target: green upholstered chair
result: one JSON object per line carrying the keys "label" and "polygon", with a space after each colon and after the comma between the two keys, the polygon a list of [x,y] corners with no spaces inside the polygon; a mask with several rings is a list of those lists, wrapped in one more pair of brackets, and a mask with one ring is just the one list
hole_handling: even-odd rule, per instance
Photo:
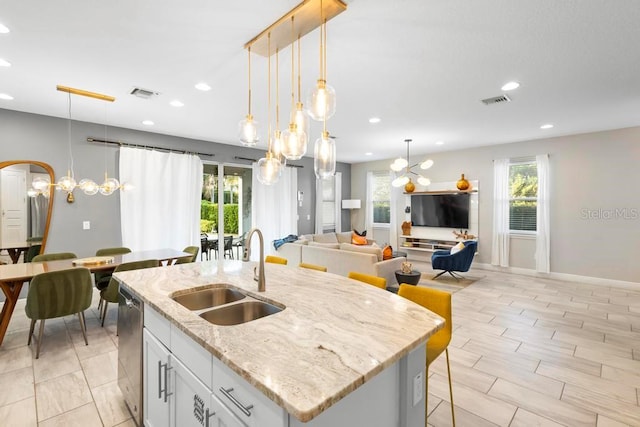
{"label": "green upholstered chair", "polygon": [[192,256],[186,256],[182,258],[178,258],[175,263],[175,264],[179,264],[192,263],[196,261],[198,253],[200,248],[197,246],[189,246],[183,249],[183,251],[192,254]]}
{"label": "green upholstered chair", "polygon": [[26,314],[31,320],[28,342],[30,346],[36,321],[40,319],[40,328],[37,343],[36,358],[38,360],[42,341],[45,320],[74,314],[78,314],[81,328],[85,342],[88,346],[84,315],[84,311],[90,306],[93,289],[90,271],[86,268],[72,268],[70,269],[42,273],[35,276],[31,280],[27,296],[25,310]]}
{"label": "green upholstered chair", "polygon": [[[108,303],[118,303],[119,283],[116,279],[111,278],[107,287],[101,290],[100,293],[102,308],[101,313],[101,325],[104,326],[108,305]],[[138,261],[121,264],[115,268],[114,273],[118,272],[149,268],[158,267],[160,264],[159,260],[155,259],[151,259],[149,260]]]}
{"label": "green upholstered chair", "polygon": [[37,255],[32,258],[31,262],[40,262],[49,261],[62,260],[73,259],[77,258],[76,254],[69,252],[62,252],[60,253],[53,253],[43,254]]}
{"label": "green upholstered chair", "polygon": [[[107,287],[111,278],[112,271],[107,271],[105,272],[94,272],[94,278],[96,287],[99,291]],[[96,256],[105,256],[120,255],[129,253],[132,251],[128,248],[124,247],[113,247],[109,248],[104,248],[96,250]]]}
{"label": "green upholstered chair", "polygon": [[41,250],[42,246],[41,244],[37,244],[30,246],[24,256],[24,263],[31,262],[35,256],[39,255]]}

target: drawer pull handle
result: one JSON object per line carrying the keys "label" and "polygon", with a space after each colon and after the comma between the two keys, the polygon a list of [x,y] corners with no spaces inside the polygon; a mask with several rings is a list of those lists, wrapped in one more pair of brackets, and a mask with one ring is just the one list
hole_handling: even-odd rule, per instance
{"label": "drawer pull handle", "polygon": [[222,387],[218,390],[226,397],[244,413],[247,417],[251,416],[251,412],[249,411],[255,407],[251,404],[247,406],[245,406],[236,399],[231,393],[234,389],[233,388],[225,389]]}
{"label": "drawer pull handle", "polygon": [[215,411],[211,412],[207,407],[206,412],[205,420],[206,419],[205,427],[209,427],[210,426],[209,419],[214,416],[215,416],[216,412]]}

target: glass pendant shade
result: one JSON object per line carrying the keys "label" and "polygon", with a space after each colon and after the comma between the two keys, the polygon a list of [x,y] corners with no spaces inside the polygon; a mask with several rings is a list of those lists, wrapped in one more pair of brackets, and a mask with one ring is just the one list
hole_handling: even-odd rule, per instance
{"label": "glass pendant shade", "polygon": [[281,163],[273,156],[271,152],[267,152],[265,158],[261,158],[258,162],[258,173],[257,178],[259,182],[265,185],[270,185],[275,184],[278,180],[281,174]]}
{"label": "glass pendant shade", "polygon": [[314,120],[319,121],[327,120],[335,114],[336,108],[336,96],[335,89],[331,86],[327,84],[325,80],[319,79],[316,86],[312,92],[308,95],[306,105],[308,115]]}
{"label": "glass pendant shade", "polygon": [[43,192],[47,190],[50,184],[51,183],[47,180],[41,177],[36,177],[32,182],[32,186],[36,191]]}
{"label": "glass pendant shade", "polygon": [[314,171],[317,178],[322,179],[333,176],[335,175],[336,167],[336,151],[335,140],[329,136],[328,132],[324,131],[321,137],[315,141],[314,154]]}
{"label": "glass pendant shade", "polygon": [[84,179],[79,182],[79,187],[85,194],[90,195],[94,195],[98,192],[99,188],[97,184],[92,180],[88,179]]}
{"label": "glass pendant shade", "polygon": [[291,123],[288,129],[282,133],[282,138],[283,142],[282,153],[287,160],[299,160],[306,154],[307,148],[307,134],[302,130],[298,129],[296,123]]}
{"label": "glass pendant shade", "polygon": [[259,139],[258,130],[258,122],[254,120],[252,115],[248,114],[244,119],[239,122],[238,133],[239,138],[242,144],[246,146],[254,146],[258,143]]}
{"label": "glass pendant shade", "polygon": [[106,178],[106,176],[105,175],[105,180],[103,184],[99,186],[99,192],[103,195],[110,195],[120,187],[120,184],[118,180],[114,178]]}
{"label": "glass pendant shade", "polygon": [[434,162],[432,159],[428,159],[421,163],[420,164],[420,168],[424,170],[428,169],[433,166]]}
{"label": "glass pendant shade", "polygon": [[390,166],[390,167],[393,171],[398,172],[405,168],[408,164],[407,160],[403,158],[397,158]]}
{"label": "glass pendant shade", "polygon": [[399,177],[394,179],[392,182],[392,186],[395,187],[400,187],[405,185],[409,182],[409,178],[405,175]]}
{"label": "glass pendant shade", "polygon": [[422,176],[419,176],[417,180],[420,185],[425,186],[429,186],[431,183],[430,179]]}
{"label": "glass pendant shade", "polygon": [[68,172],[68,174],[60,179],[57,184],[57,189],[62,190],[68,192],[72,192],[76,186],[76,182],[72,175]]}
{"label": "glass pendant shade", "polygon": [[296,124],[298,131],[304,131],[308,137],[310,129],[310,123],[309,118],[304,109],[304,105],[299,101],[296,105],[291,122]]}
{"label": "glass pendant shade", "polygon": [[31,188],[27,190],[27,196],[30,197],[35,197],[40,194],[41,194],[40,192],[33,188]]}

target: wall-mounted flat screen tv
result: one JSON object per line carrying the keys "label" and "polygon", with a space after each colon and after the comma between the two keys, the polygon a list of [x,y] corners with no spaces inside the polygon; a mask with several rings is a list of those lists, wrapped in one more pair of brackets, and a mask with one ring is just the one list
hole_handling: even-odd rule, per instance
{"label": "wall-mounted flat screen tv", "polygon": [[470,195],[467,192],[457,194],[419,194],[411,196],[411,221],[414,226],[421,226],[451,228],[468,229],[469,225]]}

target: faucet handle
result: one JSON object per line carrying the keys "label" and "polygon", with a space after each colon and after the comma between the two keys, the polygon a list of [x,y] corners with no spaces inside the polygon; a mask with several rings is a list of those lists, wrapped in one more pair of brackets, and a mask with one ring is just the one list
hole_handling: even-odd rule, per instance
{"label": "faucet handle", "polygon": [[259,283],[259,276],[257,272],[257,267],[258,269],[257,265],[255,268],[254,266],[254,281],[258,281]]}

